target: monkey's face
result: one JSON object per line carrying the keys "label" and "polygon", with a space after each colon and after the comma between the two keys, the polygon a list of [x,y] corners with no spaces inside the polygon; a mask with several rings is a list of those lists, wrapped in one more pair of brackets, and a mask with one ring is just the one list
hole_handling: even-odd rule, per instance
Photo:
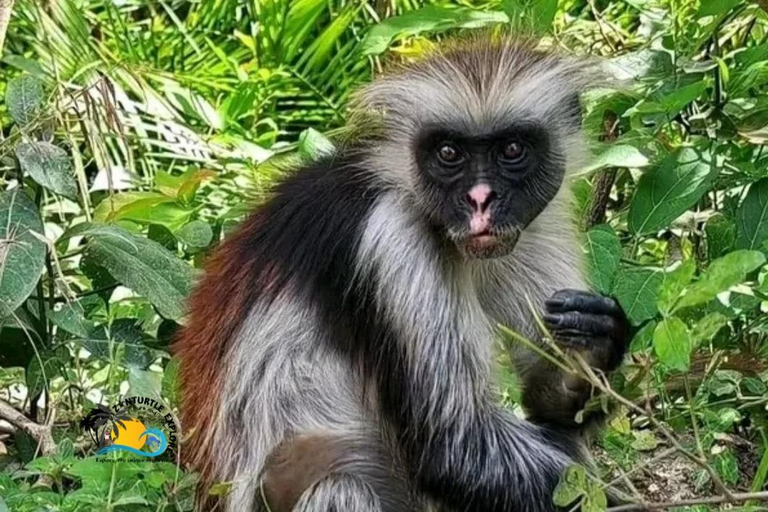
{"label": "monkey's face", "polygon": [[563,156],[558,155],[546,127],[531,122],[512,125],[503,130],[485,134],[465,134],[438,127],[429,127],[418,137],[415,150],[419,171],[418,180],[425,193],[428,215],[441,232],[467,256],[479,258],[503,257],[512,251],[522,231],[539,215],[558,192],[564,176]]}

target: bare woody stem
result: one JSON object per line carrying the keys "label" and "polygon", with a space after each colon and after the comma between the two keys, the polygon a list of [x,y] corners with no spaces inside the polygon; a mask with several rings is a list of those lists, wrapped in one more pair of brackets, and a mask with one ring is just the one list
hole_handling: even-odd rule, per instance
{"label": "bare woody stem", "polygon": [[56,452],[56,445],[52,435],[52,430],[51,425],[41,425],[36,423],[25,416],[9,404],[0,400],[0,419],[6,420],[15,427],[31,436],[38,444],[39,454],[46,455]]}

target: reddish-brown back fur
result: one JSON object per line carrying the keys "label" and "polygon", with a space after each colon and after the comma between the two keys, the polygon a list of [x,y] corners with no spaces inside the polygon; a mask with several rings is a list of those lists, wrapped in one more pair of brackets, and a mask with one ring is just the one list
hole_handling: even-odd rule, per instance
{"label": "reddish-brown back fur", "polygon": [[175,353],[180,357],[181,399],[181,419],[185,442],[182,452],[184,460],[194,469],[201,473],[201,493],[216,477],[213,461],[213,434],[218,418],[218,407],[227,398],[222,396],[221,385],[222,359],[226,353],[228,342],[233,338],[257,296],[269,288],[270,272],[264,272],[264,266],[257,263],[258,251],[254,251],[252,244],[261,221],[259,214],[254,214],[217,249],[207,263],[205,275],[192,295],[189,310],[189,323],[181,331],[174,345]]}

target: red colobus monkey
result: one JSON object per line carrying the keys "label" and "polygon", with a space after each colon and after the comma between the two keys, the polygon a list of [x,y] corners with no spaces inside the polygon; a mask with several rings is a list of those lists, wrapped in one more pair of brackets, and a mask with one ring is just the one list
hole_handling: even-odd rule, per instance
{"label": "red colobus monkey", "polygon": [[498,405],[492,390],[492,347],[496,324],[505,324],[532,339],[541,338],[527,300],[542,308],[543,318],[561,346],[584,352],[595,367],[608,372],[620,364],[627,341],[627,321],[616,301],[587,292],[564,180],[582,148],[578,96],[591,82],[584,64],[507,39],[485,39],[449,46],[362,89],[354,105],[350,129],[354,137],[332,154],[284,178],[272,195],[215,253],[191,302],[191,316],[176,345],[182,364],[182,424],[191,438],[185,448],[204,482],[230,481],[233,489],[220,506],[224,511],[385,512],[421,511],[544,512],[554,510],[551,493],[564,467],[581,457],[584,427],[573,419],[591,392],[585,385],[568,381],[553,365],[527,352],[514,356],[524,384],[523,403],[530,416],[526,422]]}

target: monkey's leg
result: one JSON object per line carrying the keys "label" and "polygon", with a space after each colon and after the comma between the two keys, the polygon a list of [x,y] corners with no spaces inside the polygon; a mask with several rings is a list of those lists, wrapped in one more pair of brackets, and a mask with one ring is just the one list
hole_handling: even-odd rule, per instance
{"label": "monkey's leg", "polygon": [[379,497],[370,484],[363,479],[349,473],[332,473],[319,480],[303,493],[293,510],[295,512],[343,512],[347,511],[366,512],[383,512]]}
{"label": "monkey's leg", "polygon": [[271,455],[264,469],[261,486],[263,497],[272,512],[318,512],[322,511],[401,512],[421,510],[402,470],[384,445],[372,432],[315,432],[296,435],[284,441]]}

